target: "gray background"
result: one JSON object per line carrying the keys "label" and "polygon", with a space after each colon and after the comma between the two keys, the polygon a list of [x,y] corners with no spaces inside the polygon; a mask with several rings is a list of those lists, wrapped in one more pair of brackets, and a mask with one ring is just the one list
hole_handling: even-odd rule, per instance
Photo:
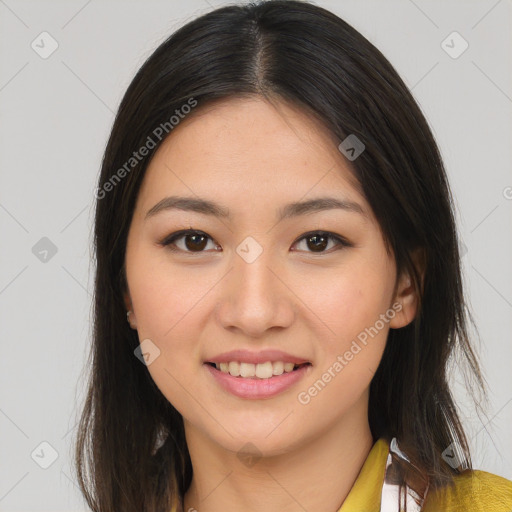
{"label": "gray background", "polygon": [[[222,3],[211,0],[129,2],[76,0],[65,2],[0,0],[0,222],[2,236],[0,250],[0,300],[2,355],[0,362],[0,511],[86,511],[86,506],[76,487],[70,465],[74,427],[84,392],[85,364],[89,343],[92,282],[91,237],[95,185],[102,155],[117,106],[135,71],[163,39],[186,21]],[[511,2],[506,0],[456,1],[403,0],[399,1],[320,1],[316,3],[336,12],[375,44],[396,68],[417,99],[438,140],[456,200],[459,227],[466,251],[463,260],[466,286],[483,343],[477,346],[489,385],[491,402],[488,418],[479,418],[468,404],[462,378],[455,369],[452,376],[477,467],[512,479],[512,343],[512,283],[511,62]],[[470,44],[466,51],[454,59],[441,44],[455,30]],[[44,60],[31,46],[33,40],[39,52],[51,50],[51,39],[39,35],[46,30],[58,44],[58,49]],[[448,38],[452,53],[462,49],[462,41]]]}

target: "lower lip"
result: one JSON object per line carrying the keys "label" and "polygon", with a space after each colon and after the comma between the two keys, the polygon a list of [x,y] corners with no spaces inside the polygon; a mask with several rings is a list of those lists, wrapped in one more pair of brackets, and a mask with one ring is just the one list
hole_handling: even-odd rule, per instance
{"label": "lower lip", "polygon": [[216,380],[222,388],[236,396],[247,399],[261,399],[270,398],[288,389],[304,377],[312,365],[305,365],[294,371],[271,377],[267,379],[251,378],[235,377],[229,374],[221,371],[210,365],[205,363],[204,365],[210,373]]}

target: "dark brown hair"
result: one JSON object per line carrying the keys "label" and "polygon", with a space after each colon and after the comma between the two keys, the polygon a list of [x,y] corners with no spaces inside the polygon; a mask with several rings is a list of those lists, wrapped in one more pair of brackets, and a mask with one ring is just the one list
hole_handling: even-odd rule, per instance
{"label": "dark brown hair", "polygon": [[[339,143],[352,133],[364,143],[365,151],[350,164],[380,225],[389,253],[394,255],[398,272],[411,271],[420,297],[419,313],[407,327],[390,330],[383,358],[370,386],[369,421],[374,439],[397,437],[400,446],[430,479],[432,487],[448,484],[454,474],[471,465],[469,449],[448,384],[447,367],[455,348],[479,389],[485,389],[476,358],[469,342],[467,322],[472,319],[464,300],[453,204],[442,160],[429,126],[411,94],[390,63],[365,37],[333,13],[305,2],[279,0],[219,8],[186,24],[160,45],[138,71],[122,99],[104,155],[98,187],[94,236],[96,264],[93,338],[88,393],[79,426],[76,443],[76,466],[79,483],[91,509],[98,512],[163,512],[176,510],[191,481],[192,467],[185,440],[182,417],[157,388],[145,366],[133,355],[140,341],[127,322],[123,294],[126,289],[124,265],[127,237],[139,189],[149,162],[164,138],[155,137],[155,130],[192,98],[198,103],[193,113],[216,99],[258,95],[272,101],[287,101],[317,117]],[[440,455],[453,441],[461,447],[465,459],[463,467],[451,468]],[[131,162],[135,150],[148,145],[148,136],[155,142],[147,155]],[[424,281],[411,255],[423,254]]]}

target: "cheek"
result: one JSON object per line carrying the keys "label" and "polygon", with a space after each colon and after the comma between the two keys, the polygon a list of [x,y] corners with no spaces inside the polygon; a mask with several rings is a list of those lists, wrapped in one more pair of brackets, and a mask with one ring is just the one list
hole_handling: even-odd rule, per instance
{"label": "cheek", "polygon": [[148,339],[152,342],[148,345],[158,355],[147,368],[160,389],[165,390],[176,387],[171,375],[176,376],[180,382],[184,379],[179,373],[188,375],[192,366],[194,346],[191,342],[190,320],[194,318],[195,308],[200,305],[200,297],[204,292],[204,284],[189,273],[173,271],[161,251],[145,250],[135,247],[127,259],[128,279],[132,303],[136,318],[138,335],[141,343]]}
{"label": "cheek", "polygon": [[393,288],[393,276],[385,262],[371,265],[362,258],[354,258],[353,262],[331,273],[316,273],[303,282],[299,294],[304,303],[317,317],[317,323],[328,327],[329,337],[336,345],[350,340],[366,328],[372,326],[389,307]]}
{"label": "cheek", "polygon": [[201,306],[201,300],[207,291],[214,286],[215,282],[214,276],[209,275],[199,268],[188,267],[185,271],[179,268],[174,268],[165,260],[165,256],[151,259],[151,255],[145,258],[141,253],[139,258],[133,260],[133,272],[129,279],[133,305],[136,312],[139,333],[146,337],[158,339],[164,342],[173,338],[173,334],[180,331],[182,324],[188,320],[188,316],[197,315],[196,309]]}
{"label": "cheek", "polygon": [[169,272],[169,265],[148,265],[148,260],[143,264],[138,266],[136,272],[131,276],[130,287],[134,309],[137,315],[137,328],[140,341],[148,339],[157,347],[159,354],[147,367],[152,379],[170,403],[182,414],[187,417],[191,410],[190,397],[186,390],[194,390],[198,361],[200,357],[199,334],[201,330],[201,310],[204,303],[200,300],[214,283],[208,284],[209,279],[197,279],[189,272]]}
{"label": "cheek", "polygon": [[386,343],[391,315],[387,316],[392,295],[394,282],[393,268],[388,260],[375,258],[367,259],[358,254],[347,266],[332,273],[324,279],[317,274],[314,286],[312,278],[302,290],[301,296],[308,308],[318,316],[314,321],[317,326],[319,372],[325,376],[325,382],[332,382],[324,398],[328,404],[332,393],[332,400],[352,400],[359,396],[368,386],[380,362]]}

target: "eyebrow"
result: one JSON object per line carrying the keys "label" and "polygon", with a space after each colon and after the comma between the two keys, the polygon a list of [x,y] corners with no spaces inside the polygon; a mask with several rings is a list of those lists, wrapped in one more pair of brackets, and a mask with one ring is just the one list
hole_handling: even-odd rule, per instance
{"label": "eyebrow", "polygon": [[[175,209],[186,211],[190,211],[212,216],[223,219],[231,220],[231,216],[228,208],[212,201],[200,198],[180,196],[170,196],[164,198],[147,211],[145,219],[155,216],[159,212]],[[278,210],[278,221],[289,218],[321,211],[336,209],[340,209],[345,211],[359,214],[367,218],[367,213],[363,207],[357,203],[347,200],[330,197],[321,197],[305,201],[289,203]]]}

